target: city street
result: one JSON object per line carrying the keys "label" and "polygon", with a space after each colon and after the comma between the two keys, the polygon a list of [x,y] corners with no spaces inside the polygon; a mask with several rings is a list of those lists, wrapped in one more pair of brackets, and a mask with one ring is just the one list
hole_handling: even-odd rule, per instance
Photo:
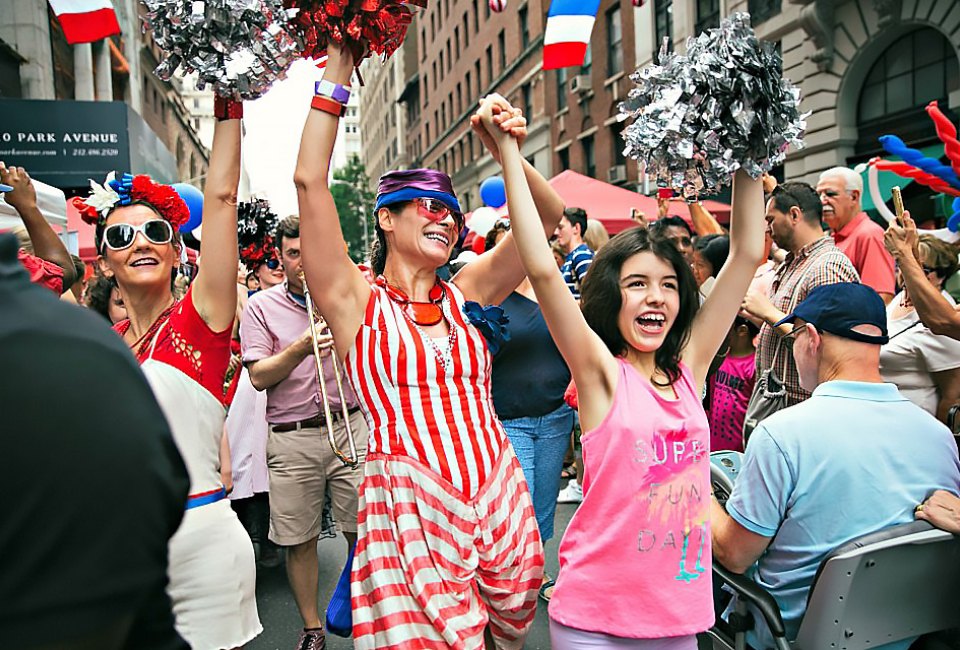
{"label": "city street", "polygon": [[[264,628],[263,633],[245,647],[249,650],[293,650],[301,624],[286,578],[284,566],[269,569],[258,567],[257,598],[260,618]],[[322,540],[319,545],[320,565],[320,585],[321,603],[331,593],[341,570],[345,552],[345,544],[341,538]],[[557,576],[557,546],[569,520],[575,511],[574,504],[558,504],[556,518],[556,536],[546,544],[546,569],[549,575]],[[547,613],[547,603],[539,600],[537,616],[525,646],[526,650],[548,650],[550,646]],[[348,650],[353,647],[352,640],[328,635],[327,650]]]}

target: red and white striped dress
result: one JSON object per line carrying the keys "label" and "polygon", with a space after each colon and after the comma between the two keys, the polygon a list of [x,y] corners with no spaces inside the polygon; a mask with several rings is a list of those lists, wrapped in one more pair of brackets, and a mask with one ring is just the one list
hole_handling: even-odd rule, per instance
{"label": "red and white striped dress", "polygon": [[410,321],[382,287],[373,284],[362,327],[345,359],[348,374],[366,417],[370,432],[358,523],[358,543],[352,574],[352,599],[355,648],[483,648],[483,630],[489,622],[502,647],[521,647],[536,610],[536,597],[542,574],[543,554],[532,503],[518,461],[494,412],[490,389],[491,359],[482,335],[462,314],[463,295],[455,285],[444,283],[443,310],[451,332],[446,339],[433,341]]}

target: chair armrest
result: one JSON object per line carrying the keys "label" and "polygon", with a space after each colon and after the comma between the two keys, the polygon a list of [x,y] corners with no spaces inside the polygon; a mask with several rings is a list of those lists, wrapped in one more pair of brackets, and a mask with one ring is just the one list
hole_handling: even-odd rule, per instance
{"label": "chair armrest", "polygon": [[777,641],[779,647],[781,638],[785,641],[785,628],[779,606],[772,595],[747,576],[730,571],[714,560],[713,565],[713,572],[736,592],[738,596],[742,597],[756,608],[763,616],[770,631]]}

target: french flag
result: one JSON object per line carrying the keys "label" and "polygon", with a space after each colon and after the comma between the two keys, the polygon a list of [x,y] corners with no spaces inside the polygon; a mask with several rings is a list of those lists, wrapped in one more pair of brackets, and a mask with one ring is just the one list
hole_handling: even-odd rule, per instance
{"label": "french flag", "polygon": [[548,14],[544,38],[543,69],[554,69],[582,65],[601,0],[552,0]]}
{"label": "french flag", "polygon": [[67,42],[72,45],[99,41],[110,36],[122,33],[111,0],[49,0],[50,5],[62,28]]}

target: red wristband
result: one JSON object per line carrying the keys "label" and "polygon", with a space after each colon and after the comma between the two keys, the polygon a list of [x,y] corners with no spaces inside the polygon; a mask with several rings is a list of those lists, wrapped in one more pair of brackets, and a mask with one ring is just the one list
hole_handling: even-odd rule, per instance
{"label": "red wristband", "polygon": [[222,121],[232,119],[242,119],[243,115],[243,105],[242,101],[237,101],[231,98],[216,96],[214,103],[214,113],[218,121]]}
{"label": "red wristband", "polygon": [[332,99],[321,96],[315,96],[311,102],[311,107],[314,109],[320,110],[339,118],[345,115],[346,107]]}

